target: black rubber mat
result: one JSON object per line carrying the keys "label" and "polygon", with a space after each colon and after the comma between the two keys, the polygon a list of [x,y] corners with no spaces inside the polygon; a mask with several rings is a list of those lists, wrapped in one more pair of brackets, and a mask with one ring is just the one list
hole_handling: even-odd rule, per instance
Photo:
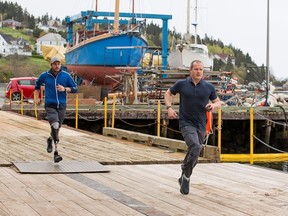
{"label": "black rubber mat", "polygon": [[109,172],[108,168],[95,161],[62,161],[58,163],[56,163],[48,161],[32,161],[30,162],[15,162],[13,163],[19,171],[21,173],[35,173],[40,174],[48,173],[46,174],[53,173],[88,173],[105,172]]}

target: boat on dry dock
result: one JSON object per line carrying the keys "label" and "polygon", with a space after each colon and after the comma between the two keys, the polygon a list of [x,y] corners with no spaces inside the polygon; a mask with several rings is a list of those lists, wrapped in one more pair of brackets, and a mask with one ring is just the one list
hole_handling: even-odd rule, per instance
{"label": "boat on dry dock", "polygon": [[[68,17],[66,17],[66,21],[68,28],[67,38],[68,46],[65,54],[66,64],[69,70],[80,77],[93,82],[96,85],[101,85],[105,84],[106,87],[113,88],[118,85],[117,79],[116,75],[121,73],[121,67],[126,67],[125,72],[132,72],[129,68],[138,67],[141,63],[142,57],[148,44],[147,42],[141,34],[141,27],[143,23],[133,18],[129,21],[119,21],[119,6],[120,0],[115,0],[115,12],[82,11],[79,15]],[[114,25],[112,30],[100,30],[94,27],[98,22],[113,22]],[[81,24],[85,24],[84,30],[73,32],[74,26],[76,24]],[[119,27],[120,22],[127,24],[129,24],[129,30],[125,31],[120,30]],[[114,20],[108,20],[107,17],[111,16],[112,13],[114,16]],[[104,18],[100,20],[99,16],[104,16]]]}

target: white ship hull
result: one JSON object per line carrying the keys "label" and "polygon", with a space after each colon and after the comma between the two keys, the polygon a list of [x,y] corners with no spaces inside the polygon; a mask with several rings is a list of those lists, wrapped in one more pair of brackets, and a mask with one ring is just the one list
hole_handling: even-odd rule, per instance
{"label": "white ship hull", "polygon": [[189,48],[187,44],[186,46],[188,47],[179,47],[179,45],[175,51],[170,53],[168,57],[168,64],[170,67],[177,68],[189,68],[192,61],[195,60],[199,60],[203,62],[205,71],[206,70],[212,70],[213,68],[213,59],[209,57],[208,53],[208,49],[206,51],[204,47],[208,48],[205,45],[195,44],[191,44]]}

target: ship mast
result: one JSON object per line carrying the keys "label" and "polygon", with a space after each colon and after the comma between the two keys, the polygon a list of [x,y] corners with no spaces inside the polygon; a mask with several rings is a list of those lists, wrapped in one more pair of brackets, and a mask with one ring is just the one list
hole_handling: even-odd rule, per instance
{"label": "ship mast", "polygon": [[[133,17],[131,19],[131,24],[130,29],[134,29],[136,25],[136,19],[137,18]],[[135,12],[134,7],[134,0],[132,0],[132,14],[136,13]]]}
{"label": "ship mast", "polygon": [[115,8],[114,23],[114,33],[118,33],[119,31],[119,8],[120,2],[119,0],[115,0]]}
{"label": "ship mast", "polygon": [[195,27],[195,44],[197,44],[197,36],[198,38],[197,31],[197,27],[198,23],[197,22],[197,18],[198,14],[197,13],[198,11],[197,0],[195,0],[195,22],[191,24]]}
{"label": "ship mast", "polygon": [[186,33],[187,35],[190,34],[190,0],[187,0],[187,15],[186,26],[187,24],[186,29]]}
{"label": "ship mast", "polygon": [[187,14],[186,27],[185,42],[189,44],[190,44],[191,40],[190,29],[190,0],[187,0]]}
{"label": "ship mast", "polygon": [[[94,26],[94,32],[97,31],[99,31],[99,25],[97,22]],[[98,0],[96,0],[95,7],[95,11],[98,12]],[[96,19],[98,18],[97,16]]]}

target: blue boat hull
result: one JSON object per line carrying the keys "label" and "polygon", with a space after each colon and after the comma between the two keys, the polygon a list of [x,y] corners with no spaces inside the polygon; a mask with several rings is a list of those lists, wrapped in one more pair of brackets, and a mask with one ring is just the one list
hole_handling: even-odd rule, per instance
{"label": "blue boat hull", "polygon": [[141,65],[142,58],[145,52],[147,46],[147,42],[141,37],[137,35],[131,34],[123,34],[119,35],[111,35],[108,37],[101,39],[97,39],[97,36],[89,39],[80,43],[69,49],[65,54],[66,64],[70,72],[72,72],[80,77],[81,77],[90,81],[92,80],[98,85],[108,84],[114,82],[111,80],[105,79],[105,76],[112,76],[116,74],[122,72],[116,67],[136,67]]}

